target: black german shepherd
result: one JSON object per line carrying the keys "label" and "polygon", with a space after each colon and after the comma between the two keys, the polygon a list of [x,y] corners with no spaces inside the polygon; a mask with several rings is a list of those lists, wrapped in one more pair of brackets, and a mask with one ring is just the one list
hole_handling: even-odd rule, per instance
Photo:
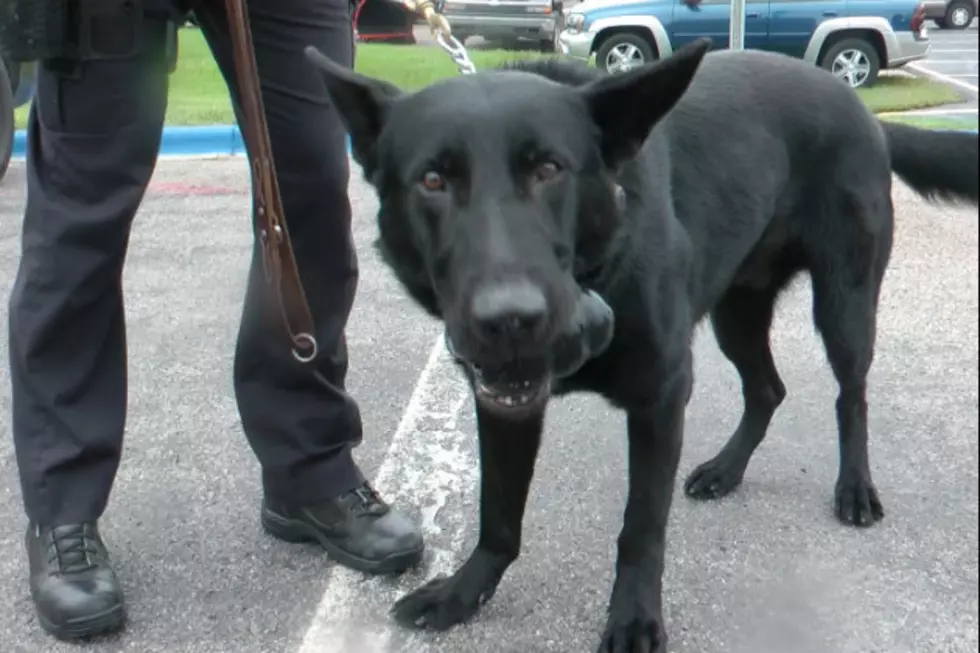
{"label": "black german shepherd", "polygon": [[[813,287],[813,315],[837,381],[840,466],[835,489],[835,513],[845,523],[868,527],[884,515],[868,462],[866,380],[874,350],[877,305],[893,239],[892,171],[925,198],[978,202],[978,137],[973,134],[940,133],[880,122],[850,89],[826,72],[786,56],[749,51],[712,53],[703,39],[656,63],[614,77],[571,62],[536,61],[449,79],[410,94],[339,67],[314,50],[308,51],[351,135],[353,155],[379,196],[379,250],[411,297],[446,325],[447,337],[474,387],[482,475],[479,545],[453,577],[436,579],[399,600],[393,613],[403,625],[444,629],[468,619],[488,600],[520,550],[522,521],[549,397],[575,391],[598,392],[627,415],[629,487],[608,616],[599,651],[611,653],[666,652],[661,596],[666,530],[681,448],[685,409],[692,392],[692,339],[696,324],[709,314],[719,344],[741,375],[745,413],[726,447],[687,478],[686,493],[695,499],[720,497],[736,488],[786,391],[773,362],[768,339],[775,298],[796,274],[809,272]],[[551,349],[574,315],[581,287],[599,293],[615,311],[613,342],[567,378],[555,378]]]}

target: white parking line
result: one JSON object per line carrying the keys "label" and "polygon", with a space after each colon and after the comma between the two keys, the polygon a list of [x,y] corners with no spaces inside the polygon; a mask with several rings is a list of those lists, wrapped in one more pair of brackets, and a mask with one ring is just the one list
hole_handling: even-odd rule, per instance
{"label": "white parking line", "polygon": [[877,115],[881,116],[912,115],[966,115],[979,113],[976,107],[961,109],[925,109],[891,112],[884,112]]}
{"label": "white parking line", "polygon": [[974,94],[978,94],[978,88],[976,84],[970,84],[954,77],[929,69],[918,63],[909,63],[906,67],[917,73],[967,90]]}
{"label": "white parking line", "polygon": [[[427,577],[448,572],[455,567],[467,521],[459,515],[449,516],[445,508],[450,497],[475,493],[477,476],[475,447],[466,445],[469,435],[462,431],[459,424],[462,409],[469,404],[470,393],[447,353],[441,334],[432,348],[374,481],[377,491],[394,503],[420,506],[428,554]],[[335,565],[331,570],[327,586],[297,653],[429,653],[431,647],[417,635],[394,626],[388,613],[392,601],[401,593],[416,586],[420,581],[417,575],[409,574],[404,587],[389,578],[371,578]],[[376,608],[380,596],[384,600],[380,614]],[[391,641],[397,630],[397,646]],[[443,548],[434,546],[435,538]]]}

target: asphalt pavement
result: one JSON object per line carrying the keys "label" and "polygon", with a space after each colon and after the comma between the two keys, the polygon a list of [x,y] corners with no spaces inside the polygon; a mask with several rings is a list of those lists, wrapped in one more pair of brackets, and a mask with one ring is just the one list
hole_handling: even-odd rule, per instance
{"label": "asphalt pavement", "polygon": [[[314,547],[279,543],[260,532],[258,467],[240,430],[230,383],[233,345],[249,251],[247,165],[241,158],[161,162],[133,232],[125,279],[130,349],[130,409],[124,458],[103,528],[128,597],[132,622],[125,633],[82,647],[57,644],[39,633],[28,594],[19,485],[9,436],[0,439],[0,583],[7,609],[0,610],[0,649],[7,653],[446,653],[591,653],[602,629],[625,493],[624,418],[593,397],[574,397],[554,402],[527,515],[524,552],[475,622],[438,636],[395,629],[386,613],[393,600],[436,572],[452,570],[474,545],[477,493],[472,408],[438,341],[440,327],[412,305],[373,253],[375,199],[356,174],[351,186],[362,281],[350,328],[350,388],[362,405],[367,437],[356,456],[388,496],[423,522],[430,547],[424,567],[397,580],[365,579],[332,565]],[[896,249],[882,298],[878,353],[869,385],[872,467],[888,516],[872,530],[847,529],[830,513],[837,458],[834,406],[836,387],[810,320],[809,284],[802,280],[782,301],[773,335],[774,355],[789,392],[738,493],[717,503],[695,503],[677,494],[669,536],[665,610],[674,653],[972,653],[978,648],[978,231],[975,210],[929,207],[898,186]],[[737,422],[741,400],[736,376],[705,327],[696,341],[696,389],[688,414],[683,474],[717,451]],[[16,268],[24,190],[23,163],[15,163],[0,189],[0,321],[6,324],[6,299]],[[9,432],[10,398],[0,391],[0,423]]]}
{"label": "asphalt pavement", "polygon": [[980,40],[976,20],[971,28],[964,30],[946,30],[933,27],[929,32],[932,46],[928,59],[909,65],[916,72],[931,74],[934,77],[968,93],[975,101],[978,90],[978,44]]}

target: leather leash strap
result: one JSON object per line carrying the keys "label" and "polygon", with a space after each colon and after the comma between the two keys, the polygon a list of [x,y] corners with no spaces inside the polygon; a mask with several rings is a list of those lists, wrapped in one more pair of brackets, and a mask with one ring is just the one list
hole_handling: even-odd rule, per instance
{"label": "leather leash strap", "polygon": [[238,89],[244,115],[244,123],[241,127],[252,165],[252,189],[254,205],[258,221],[259,236],[266,282],[272,286],[274,298],[279,305],[285,328],[292,342],[292,354],[300,363],[309,363],[317,357],[318,347],[315,337],[315,326],[297,266],[287,228],[276,174],[267,122],[263,104],[248,15],[245,6],[246,0],[225,0]]}

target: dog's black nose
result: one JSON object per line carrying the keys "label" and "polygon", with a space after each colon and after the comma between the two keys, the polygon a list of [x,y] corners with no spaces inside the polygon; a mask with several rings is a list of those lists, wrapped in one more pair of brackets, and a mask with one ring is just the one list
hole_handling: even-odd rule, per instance
{"label": "dog's black nose", "polygon": [[471,313],[479,336],[486,341],[521,341],[536,340],[540,338],[547,324],[548,316],[548,305],[544,292],[528,280],[518,280],[486,285],[477,290],[472,300]]}

